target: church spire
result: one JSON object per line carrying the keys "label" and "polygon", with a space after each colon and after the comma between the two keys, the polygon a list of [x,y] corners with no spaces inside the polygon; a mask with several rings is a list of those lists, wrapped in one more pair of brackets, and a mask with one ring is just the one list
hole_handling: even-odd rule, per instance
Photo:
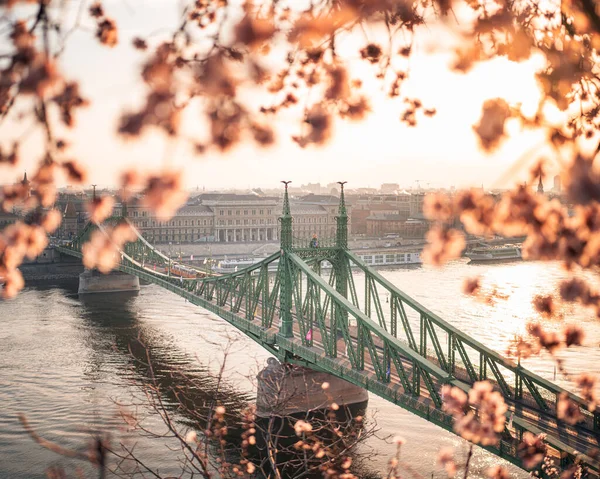
{"label": "church spire", "polygon": [[542,176],[540,172],[538,185],[537,188],[537,193],[542,194],[544,193],[543,183],[542,180]]}

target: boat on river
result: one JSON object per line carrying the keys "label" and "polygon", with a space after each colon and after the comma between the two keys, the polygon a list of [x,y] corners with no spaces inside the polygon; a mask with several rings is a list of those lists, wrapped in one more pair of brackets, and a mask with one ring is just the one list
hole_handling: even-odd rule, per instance
{"label": "boat on river", "polygon": [[465,253],[465,256],[469,258],[471,262],[490,262],[503,261],[522,260],[522,255],[521,248],[516,245],[504,245],[496,247],[489,246],[485,247],[475,248]]}
{"label": "boat on river", "polygon": [[368,266],[378,266],[401,265],[421,264],[422,260],[419,252],[405,252],[383,251],[376,251],[372,252],[361,252],[356,255]]}
{"label": "boat on river", "polygon": [[[409,265],[422,263],[419,252],[400,253],[387,251],[385,252],[376,251],[374,252],[363,252],[356,255],[367,265],[372,266]],[[233,273],[251,266],[264,260],[263,257],[251,258],[229,259],[221,260],[212,270],[220,274]],[[278,261],[274,261],[269,266],[269,271],[276,271],[278,266]],[[328,269],[333,266],[327,261],[321,262],[321,269]]]}

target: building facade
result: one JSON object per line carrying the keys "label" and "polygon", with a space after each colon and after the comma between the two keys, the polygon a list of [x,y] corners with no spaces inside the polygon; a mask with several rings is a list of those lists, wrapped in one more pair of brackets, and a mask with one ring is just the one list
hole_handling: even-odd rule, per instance
{"label": "building facade", "polygon": [[153,244],[173,242],[201,242],[214,241],[213,214],[211,209],[201,205],[185,206],[179,210],[175,216],[168,221],[160,220],[155,216],[151,210],[138,204],[127,206],[127,213],[130,221],[147,240]]}
{"label": "building facade", "polygon": [[278,226],[277,219],[280,211],[278,198],[266,196],[233,194],[202,194],[194,200],[212,209],[214,221],[214,236],[216,242],[255,242],[274,241],[278,239]]}
{"label": "building facade", "polygon": [[[272,196],[233,194],[210,194],[199,195],[191,200],[189,204],[178,210],[174,217],[167,221],[159,221],[149,209],[140,205],[138,200],[127,206],[127,215],[133,224],[147,240],[154,244],[173,242],[183,243],[200,242],[260,242],[279,241],[279,219],[282,208],[282,199]],[[292,198],[291,203],[294,236],[299,238],[320,237],[333,237],[335,233],[339,199],[335,196],[311,194],[297,198]],[[115,208],[115,214],[120,215],[123,207],[119,204]]]}
{"label": "building facade", "polygon": [[429,227],[429,221],[418,219],[405,219],[401,216],[396,214],[373,214],[367,218],[367,235],[372,236],[381,237],[387,235],[393,234],[403,238],[419,239],[424,237]]}

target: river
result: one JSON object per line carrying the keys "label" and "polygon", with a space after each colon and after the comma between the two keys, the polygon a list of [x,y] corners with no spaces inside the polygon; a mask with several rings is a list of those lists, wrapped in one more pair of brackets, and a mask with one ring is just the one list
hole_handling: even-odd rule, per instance
{"label": "river", "polygon": [[[208,397],[214,385],[211,378],[221,365],[224,345],[231,344],[224,375],[228,387],[239,392],[239,402],[254,395],[254,378],[269,356],[262,348],[217,317],[154,285],[143,286],[139,295],[125,298],[103,295],[84,302],[78,297],[76,281],[41,287],[28,287],[14,300],[0,302],[0,478],[33,479],[44,477],[48,467],[61,466],[71,475],[84,464],[64,458],[42,448],[30,438],[19,421],[18,414],[22,413],[40,435],[67,447],[83,449],[97,431],[110,432],[112,444],[135,444],[140,456],[165,474],[177,474],[176,454],[168,449],[169,441],[149,437],[127,427],[120,413],[140,397],[140,386],[147,378],[129,347],[139,339],[152,351],[154,360],[166,367],[180,367],[205,385],[198,398]],[[381,273],[398,287],[453,324],[503,354],[514,335],[525,333],[526,320],[538,317],[530,301],[535,294],[556,292],[556,285],[567,274],[558,264],[519,262],[488,265],[470,265],[463,259],[439,269],[427,266],[382,269]],[[445,473],[436,465],[437,450],[446,445],[455,448],[459,457],[465,456],[468,446],[463,440],[371,394],[367,416],[378,424],[379,432],[362,446],[364,452],[377,453],[368,463],[371,470],[384,472],[396,448],[386,437],[400,435],[406,439],[401,456],[420,476],[443,478]],[[547,327],[559,329],[567,322],[580,322],[587,331],[585,345],[560,353],[568,371],[600,373],[600,327],[593,312],[569,305],[561,311],[562,319],[547,322]],[[485,291],[496,290],[501,300],[483,301],[464,296],[461,292],[463,278],[480,274]],[[528,474],[477,448],[474,457],[471,477],[483,477],[486,467],[499,463],[507,465],[513,477],[526,478]],[[555,370],[552,360],[544,355],[523,361],[523,365],[565,387],[572,388]],[[161,422],[142,405],[137,412],[148,415],[145,425],[161,431]]]}

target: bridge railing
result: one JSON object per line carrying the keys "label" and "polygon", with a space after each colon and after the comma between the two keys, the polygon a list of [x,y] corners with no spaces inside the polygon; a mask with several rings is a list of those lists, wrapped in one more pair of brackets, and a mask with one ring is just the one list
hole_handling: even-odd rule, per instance
{"label": "bridge railing", "polygon": [[310,236],[292,236],[292,249],[309,249],[328,248],[332,248],[336,246],[336,237],[314,237]]}
{"label": "bridge railing", "polygon": [[[486,379],[492,381],[507,399],[536,409],[551,416],[556,417],[558,398],[564,394],[577,405],[584,420],[579,424],[593,431],[600,431],[600,418],[597,409],[590,412],[585,400],[511,361],[467,335],[404,293],[375,271],[370,268],[352,253],[347,251],[348,260],[352,265],[361,269],[365,274],[368,309],[373,308],[382,326],[388,328],[394,338],[403,333],[410,348],[428,357],[446,372],[470,384],[476,381]],[[387,296],[390,306],[385,315],[377,285],[381,287]]]}

